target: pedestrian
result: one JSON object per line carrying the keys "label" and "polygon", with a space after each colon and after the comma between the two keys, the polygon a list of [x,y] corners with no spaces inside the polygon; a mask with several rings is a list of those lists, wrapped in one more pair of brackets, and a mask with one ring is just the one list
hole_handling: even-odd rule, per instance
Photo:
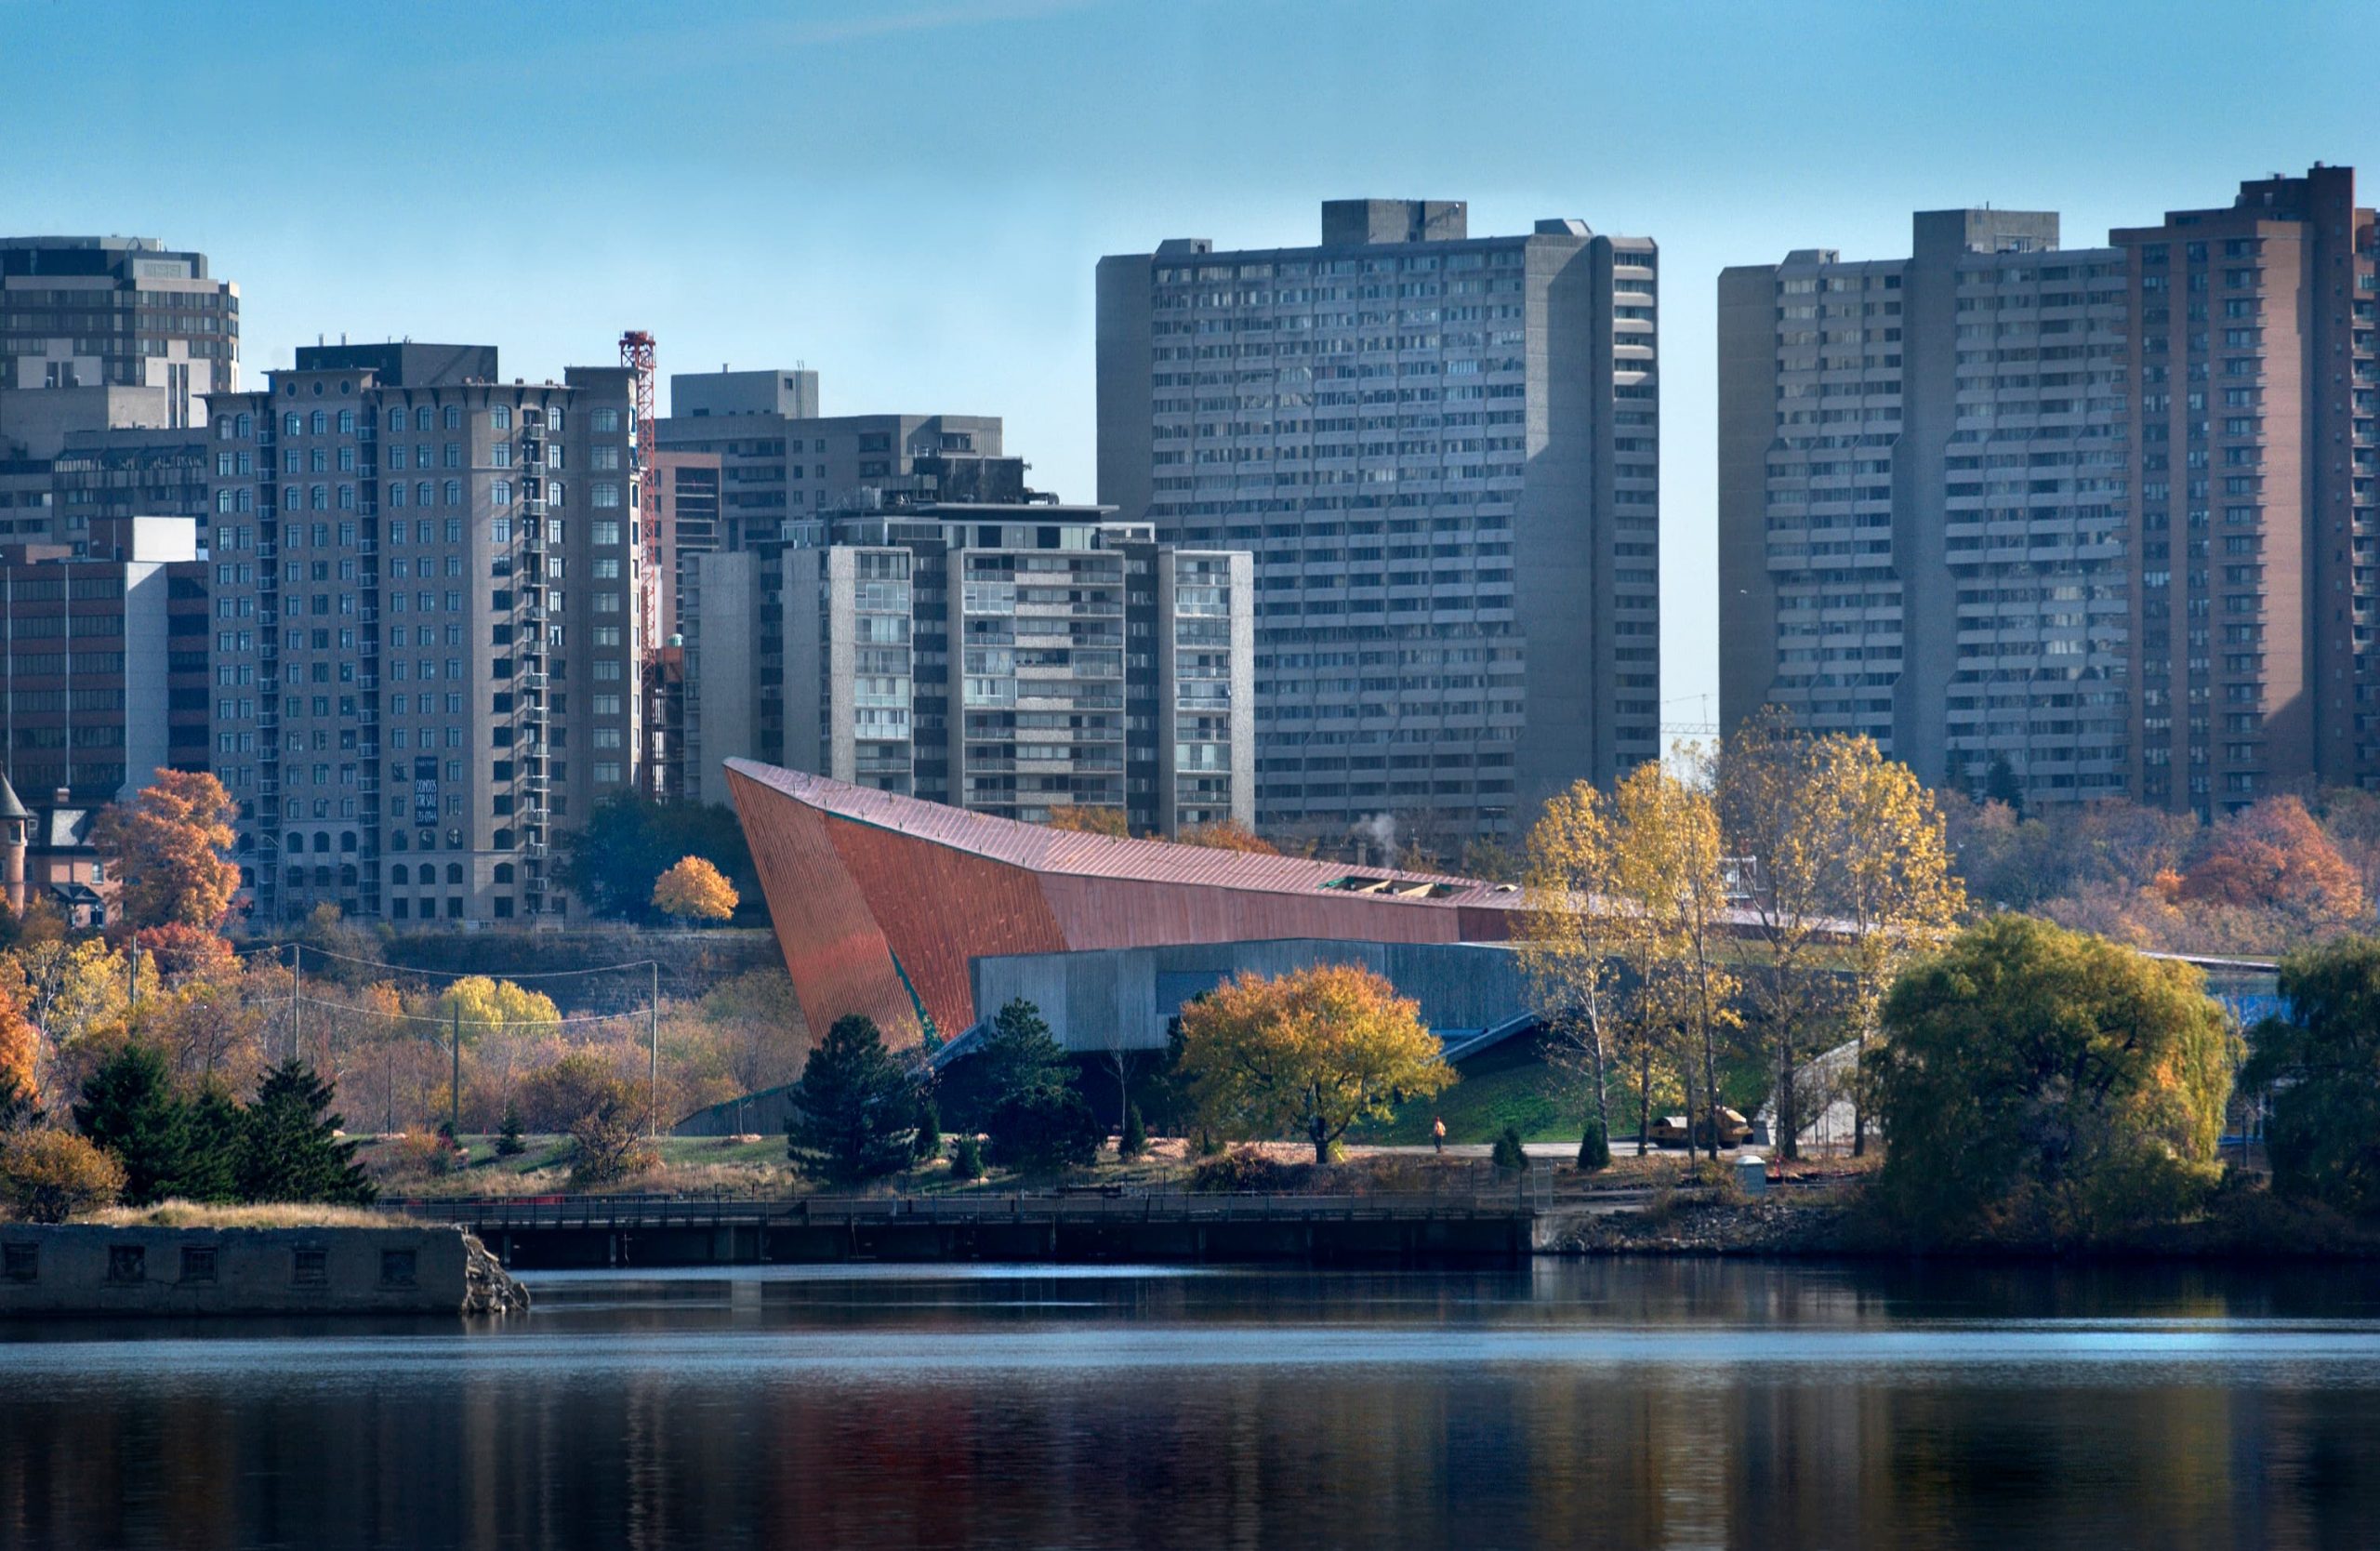
{"label": "pedestrian", "polygon": [[1442,1117],[1434,1120],[1432,1133],[1435,1151],[1438,1154],[1443,1155],[1447,1133],[1447,1128]]}

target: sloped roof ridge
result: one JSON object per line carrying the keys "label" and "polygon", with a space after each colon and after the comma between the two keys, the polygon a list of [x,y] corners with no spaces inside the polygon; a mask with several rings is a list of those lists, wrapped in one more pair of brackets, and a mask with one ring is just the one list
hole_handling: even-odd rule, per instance
{"label": "sloped roof ridge", "polygon": [[1273,891],[1302,891],[1352,873],[1405,882],[1446,886],[1456,892],[1432,902],[1383,895],[1398,903],[1509,902],[1491,883],[1455,876],[1196,846],[1160,840],[1116,837],[1072,831],[973,812],[747,760],[730,759],[728,768],[796,799],[846,818],[1045,873],[1144,878]]}

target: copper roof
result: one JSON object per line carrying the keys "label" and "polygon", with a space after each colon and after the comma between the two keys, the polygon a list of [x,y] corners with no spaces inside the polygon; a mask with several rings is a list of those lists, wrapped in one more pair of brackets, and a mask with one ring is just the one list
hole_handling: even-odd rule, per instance
{"label": "copper roof", "polygon": [[[1526,895],[1514,886],[1444,875],[1071,831],[976,813],[741,759],[724,762],[736,774],[842,819],[866,824],[1046,874],[1186,883],[1242,891],[1295,895],[1359,893],[1384,902],[1417,906],[1523,908]],[[1360,891],[1332,886],[1351,878],[1382,883]]]}

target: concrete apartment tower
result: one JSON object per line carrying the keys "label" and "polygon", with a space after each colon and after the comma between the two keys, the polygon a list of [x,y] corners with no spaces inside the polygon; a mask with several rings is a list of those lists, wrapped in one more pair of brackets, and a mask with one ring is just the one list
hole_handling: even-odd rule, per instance
{"label": "concrete apartment tower", "polygon": [[124,517],[179,515],[196,518],[203,545],[207,526],[201,431],[205,394],[238,388],[239,295],[236,285],[210,277],[205,254],[166,249],[153,238],[70,237],[0,238],[0,543],[66,545],[86,553],[93,523]]}
{"label": "concrete apartment tower", "polygon": [[[665,526],[680,537],[666,560],[678,628],[687,640],[682,695],[684,732],[674,764],[682,793],[700,802],[726,801],[721,762],[736,756],[785,764],[787,736],[783,701],[785,642],[774,632],[781,621],[785,550],[823,542],[828,512],[862,487],[883,487],[910,478],[919,458],[1000,457],[1002,426],[998,417],[915,414],[820,415],[820,374],[799,368],[673,374],[668,415],[658,421],[655,440],[669,482],[663,488]],[[692,603],[703,590],[693,562],[704,553],[753,556],[752,565],[715,570],[712,597],[725,604],[725,590],[740,585],[756,590],[750,601],[735,600],[735,619],[758,618],[771,634],[749,643],[705,630]],[[757,698],[733,695],[705,721],[695,712],[706,674],[715,681],[731,669],[757,685]],[[672,521],[671,510],[707,513],[707,533],[694,521]],[[715,460],[715,473],[689,472],[697,458]],[[696,670],[705,651],[713,654],[708,667]]]}
{"label": "concrete apartment tower", "polygon": [[1218,252],[1208,239],[1169,239],[1153,253],[1104,258],[1098,267],[1099,500],[1181,546],[1254,552],[1258,825],[1338,842],[1390,815],[1399,836],[1441,849],[1525,831],[1544,798],[1581,776],[1606,781],[1659,753],[1657,251],[1651,239],[1597,236],[1579,220],[1543,220],[1527,235],[1472,238],[1460,202],[1355,200],[1325,203],[1318,246]]}
{"label": "concrete apartment tower", "polygon": [[1846,263],[1833,250],[1797,250],[1779,264],[1729,268],[1719,280],[1722,716],[1727,725],[1773,704],[1813,729],[1866,732],[1929,781],[1976,789],[2012,780],[2030,801],[2122,797],[2208,816],[2273,791],[2372,780],[2380,768],[2372,724],[2373,426],[2373,217],[2354,205],[2351,171],[2319,167],[2307,177],[2248,183],[2231,208],[2178,213],[2093,249],[2059,249],[2056,215],[1992,209],[1919,213],[1909,258]]}
{"label": "concrete apartment tower", "polygon": [[637,785],[641,710],[636,436],[628,370],[572,366],[562,383],[499,379],[495,347],[403,344],[300,349],[295,370],[270,372],[264,391],[213,396],[211,435],[231,471],[215,479],[218,533],[214,562],[215,769],[241,805],[240,856],[259,920],[296,919],[324,901],[355,917],[470,924],[530,922],[569,913],[569,902],[551,880],[551,841],[604,797]]}

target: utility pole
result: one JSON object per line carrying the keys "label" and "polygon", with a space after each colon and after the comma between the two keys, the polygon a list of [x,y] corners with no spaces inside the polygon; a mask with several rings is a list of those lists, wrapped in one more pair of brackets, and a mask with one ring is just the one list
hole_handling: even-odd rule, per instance
{"label": "utility pole", "polygon": [[648,1006],[649,1032],[649,1058],[648,1137],[657,1137],[658,1031],[657,1002],[658,968],[657,960],[650,963],[651,981]]}
{"label": "utility pole", "polygon": [[459,1094],[460,1067],[459,1064],[461,1019],[459,1001],[453,1012],[451,1029],[450,1053],[452,1067],[450,1096],[450,1133],[459,1147]]}

